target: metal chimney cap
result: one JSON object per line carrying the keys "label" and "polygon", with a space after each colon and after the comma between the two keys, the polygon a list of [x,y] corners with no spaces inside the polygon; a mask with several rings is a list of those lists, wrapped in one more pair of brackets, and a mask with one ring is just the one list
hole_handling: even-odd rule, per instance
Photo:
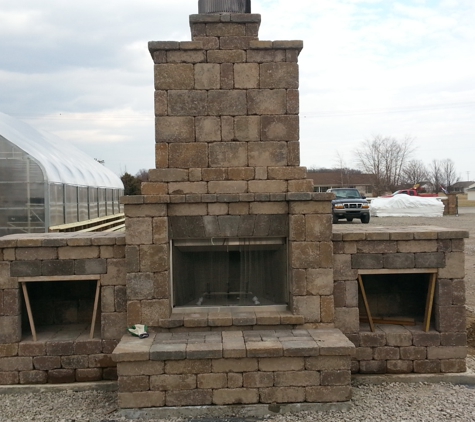
{"label": "metal chimney cap", "polygon": [[230,13],[251,13],[251,0],[198,0],[198,14],[207,14]]}

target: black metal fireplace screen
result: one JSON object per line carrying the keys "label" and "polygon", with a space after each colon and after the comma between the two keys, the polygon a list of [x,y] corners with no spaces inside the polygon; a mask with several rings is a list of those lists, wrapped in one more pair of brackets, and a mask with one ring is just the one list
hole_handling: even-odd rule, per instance
{"label": "black metal fireplace screen", "polygon": [[214,239],[172,240],[172,267],[173,301],[175,307],[202,307],[282,305],[288,303],[287,272],[287,243],[285,238],[212,238]]}

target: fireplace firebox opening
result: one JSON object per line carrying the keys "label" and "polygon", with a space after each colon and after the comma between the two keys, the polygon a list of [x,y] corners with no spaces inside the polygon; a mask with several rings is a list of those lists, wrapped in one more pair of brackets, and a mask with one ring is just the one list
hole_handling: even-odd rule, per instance
{"label": "fireplace firebox opening", "polygon": [[253,306],[288,305],[287,273],[288,274],[287,242],[285,238],[211,238],[213,239],[172,240],[172,269],[173,301],[174,307],[210,307]]}

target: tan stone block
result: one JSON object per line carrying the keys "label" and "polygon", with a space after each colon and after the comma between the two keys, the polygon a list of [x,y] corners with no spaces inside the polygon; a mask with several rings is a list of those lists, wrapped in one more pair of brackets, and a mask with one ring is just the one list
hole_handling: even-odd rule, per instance
{"label": "tan stone block", "polygon": [[189,170],[189,181],[191,182],[202,181],[202,169],[198,168],[194,168]]}
{"label": "tan stone block", "polygon": [[170,182],[168,185],[168,193],[171,195],[196,194],[204,194],[208,192],[208,184],[205,182]]}
{"label": "tan stone block", "polygon": [[242,141],[260,141],[261,135],[261,118],[258,116],[237,116],[234,120],[234,136],[235,140]]}
{"label": "tan stone block", "polygon": [[206,61],[206,52],[202,50],[203,51],[197,50],[171,50],[167,52],[167,61],[170,63],[200,63]]}
{"label": "tan stone block", "polygon": [[215,360],[206,359],[200,360],[195,360],[188,359],[184,360],[180,360],[166,361],[165,366],[165,374],[201,374],[215,372],[228,372],[226,371],[212,371],[212,361],[214,366]]}
{"label": "tan stone block", "polygon": [[267,178],[267,167],[255,167],[255,179],[258,180],[266,180]]}
{"label": "tan stone block", "polygon": [[235,388],[241,388],[243,384],[243,378],[242,374],[228,373],[230,374],[227,374],[228,383],[227,387],[232,389]]}
{"label": "tan stone block", "polygon": [[219,49],[219,39],[216,37],[193,37],[193,40],[201,42],[204,50],[214,50]]}
{"label": "tan stone block", "polygon": [[439,278],[450,278],[463,279],[465,275],[465,256],[463,252],[453,252],[445,254],[445,259],[446,263],[445,267],[439,269]]}
{"label": "tan stone block", "polygon": [[307,171],[305,167],[268,167],[268,178],[272,180],[284,180],[299,179],[303,179],[307,176]]}
{"label": "tan stone block", "polygon": [[28,261],[39,260],[53,260],[58,258],[58,249],[54,248],[42,248],[27,247],[23,248],[16,248],[16,260],[24,260]]}
{"label": "tan stone block", "polygon": [[[316,357],[310,357],[305,359],[305,365],[306,369],[316,371],[320,371],[324,370],[328,371],[335,370],[350,370],[350,358],[347,356],[318,356]],[[372,358],[370,355],[370,359]],[[371,349],[370,354],[371,356]]]}
{"label": "tan stone block", "polygon": [[298,116],[289,115],[281,116],[270,116],[266,115],[261,117],[261,139],[267,141],[295,141],[299,140],[299,120]]}
{"label": "tan stone block", "polygon": [[221,132],[222,140],[225,141],[230,141],[234,140],[234,118],[230,116],[222,116],[221,119]]}
{"label": "tan stone block", "polygon": [[250,205],[250,214],[256,214],[254,215],[263,214],[288,214],[288,204],[284,202],[251,202]]}
{"label": "tan stone block", "polygon": [[235,359],[230,358],[226,359],[218,359],[212,361],[212,373],[237,373],[252,372],[257,371],[258,367],[258,358],[249,358]]}
{"label": "tan stone block", "polygon": [[125,376],[154,375],[158,375],[163,373],[164,369],[164,363],[160,361],[139,361],[135,362],[120,362],[117,367],[119,377],[120,376]]}
{"label": "tan stone block", "polygon": [[[250,62],[263,63],[276,61],[277,57],[276,50],[272,49],[262,49],[256,50],[252,49],[247,51],[247,61]],[[251,41],[250,43],[251,45],[257,41]]]}
{"label": "tan stone block", "polygon": [[295,142],[289,142],[287,143],[288,147],[288,165],[291,166],[299,166],[300,164],[300,144],[297,140],[297,142],[293,141]]}
{"label": "tan stone block", "polygon": [[157,143],[155,146],[155,162],[156,168],[167,168],[168,166],[168,144],[161,143]]}
{"label": "tan stone block", "polygon": [[306,224],[304,215],[291,215],[289,221],[290,226],[289,235],[289,239],[293,241],[305,241],[306,233]]}
{"label": "tan stone block", "polygon": [[151,169],[149,172],[149,177],[148,182],[179,182],[188,181],[189,177],[189,171],[185,169],[176,169],[165,168],[161,169]]}
{"label": "tan stone block", "polygon": [[[99,258],[100,250],[98,246],[85,246],[71,247],[67,246],[69,247],[64,247],[58,248],[58,257],[60,260],[77,259],[92,259]],[[17,259],[19,254],[17,250]]]}
{"label": "tan stone block", "polygon": [[171,116],[192,116],[207,115],[207,91],[201,90],[174,90],[168,92],[168,114]]}
{"label": "tan stone block", "polygon": [[223,215],[227,215],[229,212],[229,204],[223,203],[210,203],[212,204],[208,204],[208,215],[212,216]]}
{"label": "tan stone block", "polygon": [[195,89],[201,89],[205,90],[216,89],[220,89],[220,73],[221,69],[219,64],[209,63],[199,63],[194,66],[195,84]]}
{"label": "tan stone block", "polygon": [[289,371],[302,371],[305,366],[305,362],[303,357],[281,357],[279,358],[263,358],[259,359],[259,371],[268,372],[273,372],[282,371],[282,367]]}
{"label": "tan stone block", "polygon": [[174,143],[169,145],[169,163],[170,167],[179,168],[204,168],[208,166],[208,149],[207,144],[201,143]]}
{"label": "tan stone block", "polygon": [[227,388],[229,389],[221,389],[213,390],[213,404],[217,405],[248,404],[254,404],[259,402],[259,389],[246,389],[242,388],[234,389]]}
{"label": "tan stone block", "polygon": [[243,374],[243,386],[246,388],[272,387],[274,383],[274,374],[267,372],[253,372],[251,373],[247,373]]}
{"label": "tan stone block", "polygon": [[332,219],[331,215],[321,214],[309,214],[305,216],[306,228],[306,241],[327,241],[331,239],[332,231]]}
{"label": "tan stone block", "polygon": [[333,269],[326,269],[320,268],[318,269],[310,269],[306,270],[307,290],[306,294],[315,295],[320,295],[325,296],[333,294]]}
{"label": "tan stone block", "polygon": [[299,76],[298,65],[295,63],[264,63],[260,65],[260,87],[263,88],[276,89],[280,88],[291,89],[298,89],[299,85]]}
{"label": "tan stone block", "polygon": [[331,241],[327,241],[329,242],[320,242],[319,247],[319,264],[321,268],[333,268],[333,245]]}
{"label": "tan stone block", "polygon": [[168,391],[166,394],[166,406],[174,407],[189,406],[204,406],[212,404],[212,390],[204,390],[198,389],[196,390],[174,391]]}
{"label": "tan stone block", "polygon": [[[155,120],[155,138],[157,143],[166,142],[166,143],[173,142],[195,142],[194,121],[193,117],[189,116],[157,116]],[[172,165],[170,166],[179,168],[181,167]]]}
{"label": "tan stone block", "polygon": [[165,183],[151,182],[142,182],[141,187],[141,193],[144,195],[163,195],[167,194],[167,184]]}
{"label": "tan stone block", "polygon": [[335,327],[340,329],[342,332],[346,334],[359,332],[359,310],[356,306],[355,308],[335,308]]}
{"label": "tan stone block", "polygon": [[409,241],[398,241],[397,246],[398,252],[405,253],[410,253],[433,252],[437,252],[437,240],[411,240]]}
{"label": "tan stone block", "polygon": [[334,321],[334,312],[335,308],[334,303],[334,297],[332,296],[321,296],[320,299],[321,305],[320,303],[321,311],[321,322],[326,323],[333,323]]}
{"label": "tan stone block", "polygon": [[244,181],[209,181],[208,184],[208,190],[210,194],[236,193],[246,193],[248,190],[248,182]]}
{"label": "tan stone block", "polygon": [[155,116],[167,115],[168,113],[168,99],[167,92],[165,91],[155,91],[154,96],[154,102]]}
{"label": "tan stone block", "polygon": [[140,245],[140,270],[143,272],[160,272],[168,270],[168,245],[166,242],[165,244],[151,245]]}
{"label": "tan stone block", "polygon": [[241,202],[239,203],[230,203],[229,206],[229,214],[232,215],[247,215],[249,214],[249,210],[250,208],[249,203]]}
{"label": "tan stone block", "polygon": [[194,390],[197,384],[196,375],[192,374],[185,374],[173,375],[164,374],[160,375],[150,376],[150,389],[153,391],[171,391],[190,390]]}
{"label": "tan stone block", "polygon": [[249,153],[249,166],[254,167],[262,167],[283,166],[287,165],[287,146],[285,142],[251,142],[248,147]]}
{"label": "tan stone block", "polygon": [[241,50],[207,50],[207,59],[208,63],[246,63],[246,55],[245,51]]}
{"label": "tan stone block", "polygon": [[246,91],[242,90],[210,90],[208,93],[208,110],[210,115],[220,116],[225,115],[234,116],[247,114],[247,104]]}
{"label": "tan stone block", "polygon": [[[236,50],[240,49],[245,50],[249,48],[249,44],[251,40],[255,40],[255,37],[245,36],[232,36],[230,37],[220,37],[220,48],[224,50],[228,49],[232,49]],[[257,76],[259,73],[259,69],[257,69]]]}
{"label": "tan stone block", "polygon": [[291,289],[291,293],[296,296],[304,296],[308,293],[307,292],[306,270],[302,269],[293,269],[292,272]]}
{"label": "tan stone block", "polygon": [[260,401],[263,403],[301,403],[305,401],[305,388],[301,387],[302,388],[277,387],[270,388],[260,388]]}
{"label": "tan stone block", "polygon": [[313,181],[310,179],[305,179],[301,180],[289,180],[288,185],[289,192],[313,192],[314,188]]}
{"label": "tan stone block", "polygon": [[210,144],[209,149],[209,163],[211,167],[245,167],[248,165],[247,148],[247,143],[223,142],[219,143]]}
{"label": "tan stone block", "polygon": [[221,89],[224,89],[229,90],[234,89],[234,65],[231,63],[225,63],[221,64]]}
{"label": "tan stone block", "polygon": [[202,216],[207,215],[207,203],[199,203],[195,204],[169,204],[169,216]]}
{"label": "tan stone block", "polygon": [[165,217],[155,217],[152,222],[153,236],[153,243],[158,244],[167,243],[168,239],[168,219]]}
{"label": "tan stone block", "polygon": [[358,274],[356,269],[352,269],[351,264],[351,255],[345,255],[334,255],[333,259],[334,277],[335,281],[340,280],[347,280],[356,279]]}
{"label": "tan stone block", "polygon": [[307,371],[297,371],[275,372],[275,378],[274,385],[277,387],[294,387],[311,386],[320,385],[320,376],[319,372],[315,371],[305,370]]}
{"label": "tan stone block", "polygon": [[246,29],[245,25],[238,23],[208,23],[206,26],[206,35],[209,37],[227,37],[231,36],[235,37],[240,36],[244,36],[246,35],[245,31]]}
{"label": "tan stone block", "polygon": [[218,117],[196,117],[195,121],[196,127],[196,142],[208,142],[221,141],[221,119]]}
{"label": "tan stone block", "polygon": [[312,242],[292,242],[291,247],[291,268],[300,268],[304,269],[313,268],[319,268],[319,244]]}
{"label": "tan stone block", "polygon": [[228,380],[226,374],[222,373],[216,374],[199,374],[197,377],[197,384],[198,388],[203,389],[217,389],[226,388],[228,384]]}
{"label": "tan stone block", "polygon": [[346,386],[323,386],[307,387],[305,395],[306,395],[306,401],[312,403],[320,403],[343,402],[351,400],[351,384]]}
{"label": "tan stone block", "polygon": [[158,391],[144,391],[140,392],[118,392],[118,401],[120,409],[137,408],[144,408],[163,407],[165,404],[165,393]]}
{"label": "tan stone block", "polygon": [[234,85],[235,89],[254,89],[259,88],[259,65],[256,63],[238,63],[234,65]]}
{"label": "tan stone block", "polygon": [[287,114],[299,114],[299,91],[296,89],[288,89],[287,92]]}
{"label": "tan stone block", "polygon": [[249,189],[249,192],[254,193],[283,193],[287,192],[287,182],[283,180],[267,180],[263,181],[257,180],[249,181],[248,185]]}
{"label": "tan stone block", "polygon": [[126,232],[126,244],[131,245],[152,244],[152,218],[126,218],[125,222]]}
{"label": "tan stone block", "polygon": [[227,169],[223,168],[206,168],[202,169],[202,177],[204,181],[222,181],[227,179]]}
{"label": "tan stone block", "polygon": [[194,66],[191,64],[158,64],[154,66],[155,80],[155,90],[169,90],[190,89],[194,89]]}
{"label": "tan stone block", "polygon": [[228,169],[228,176],[229,180],[252,180],[254,177],[254,168],[250,167],[233,167]]}
{"label": "tan stone block", "polygon": [[282,89],[271,90],[269,89],[255,89],[248,92],[248,110],[249,114],[266,115],[282,115],[286,114],[287,105],[286,102],[287,97],[286,94],[286,90]]}
{"label": "tan stone block", "polygon": [[293,299],[293,312],[296,314],[303,315],[306,323],[321,322],[320,297],[318,296],[295,296]]}

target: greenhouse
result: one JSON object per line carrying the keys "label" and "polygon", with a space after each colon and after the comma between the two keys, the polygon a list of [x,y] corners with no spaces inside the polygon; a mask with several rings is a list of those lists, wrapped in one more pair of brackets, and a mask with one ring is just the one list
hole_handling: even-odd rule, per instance
{"label": "greenhouse", "polygon": [[0,236],[15,233],[33,233],[48,232],[50,227],[83,221],[121,213],[119,199],[123,192],[123,185],[119,177],[104,166],[69,143],[51,134],[41,132],[22,122],[0,112]]}

